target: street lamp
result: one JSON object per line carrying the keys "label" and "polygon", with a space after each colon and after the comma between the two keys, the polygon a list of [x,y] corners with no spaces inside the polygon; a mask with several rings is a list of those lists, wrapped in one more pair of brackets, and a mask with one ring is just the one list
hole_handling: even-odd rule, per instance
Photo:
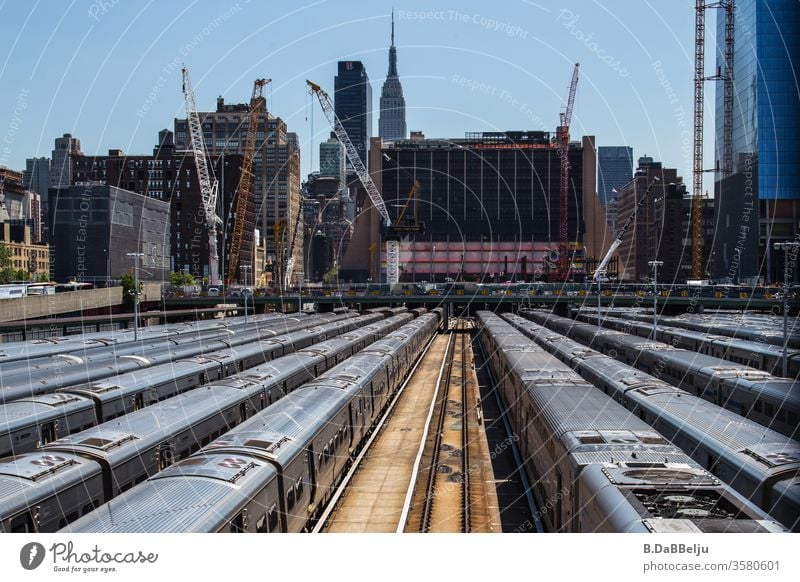
{"label": "street lamp", "polygon": [[783,356],[782,377],[788,377],[788,357],[787,353],[788,341],[788,303],[789,281],[789,264],[790,254],[796,255],[800,246],[800,242],[796,241],[790,242],[777,242],[773,244],[773,249],[784,251],[784,275],[783,298],[783,331],[784,335],[783,348]]}
{"label": "street lamp", "polygon": [[431,265],[430,272],[431,283],[435,283],[434,276],[435,276],[434,269],[435,256],[436,246],[432,245],[431,261]]}
{"label": "street lamp", "polygon": [[653,300],[653,306],[654,310],[653,319],[653,341],[656,340],[657,318],[657,272],[659,267],[663,266],[663,261],[653,260],[655,261],[649,261],[648,264],[653,270],[654,293]]}
{"label": "street lamp", "polygon": [[596,272],[597,285],[598,303],[598,309],[597,326],[600,330],[602,326],[602,318],[601,291],[601,279],[607,271],[604,269]]}
{"label": "street lamp", "polygon": [[134,271],[134,288],[133,292],[134,296],[134,327],[135,341],[138,341],[138,331],[139,309],[139,259],[144,257],[144,253],[138,252],[125,253],[127,257],[133,257],[135,262]]}
{"label": "street lamp", "polygon": [[244,317],[245,327],[247,324],[247,317],[248,313],[247,304],[247,272],[251,269],[251,265],[245,264],[239,266],[243,274],[244,286],[243,290],[244,302]]}

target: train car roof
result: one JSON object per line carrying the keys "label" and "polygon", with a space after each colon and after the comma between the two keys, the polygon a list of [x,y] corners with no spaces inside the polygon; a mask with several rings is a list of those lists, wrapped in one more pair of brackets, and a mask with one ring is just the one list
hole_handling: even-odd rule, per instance
{"label": "train car roof", "polygon": [[277,477],[277,470],[265,461],[246,456],[216,455],[212,453],[195,455],[170,467],[67,526],[62,532],[129,533],[183,533],[216,531],[224,526],[236,510],[253,497],[272,479]]}

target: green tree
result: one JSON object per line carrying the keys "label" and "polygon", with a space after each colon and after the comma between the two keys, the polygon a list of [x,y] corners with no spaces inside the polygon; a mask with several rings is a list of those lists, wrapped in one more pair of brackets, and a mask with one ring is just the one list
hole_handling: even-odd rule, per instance
{"label": "green tree", "polygon": [[338,278],[338,267],[334,267],[329,270],[323,275],[323,283],[328,284],[333,284],[337,282]]}
{"label": "green tree", "polygon": [[177,271],[170,274],[170,278],[172,286],[179,287],[189,285],[195,285],[195,280],[192,274],[185,272],[181,271]]}
{"label": "green tree", "polygon": [[2,242],[0,242],[0,283],[4,284],[14,279],[14,271],[11,266],[12,262],[11,258],[12,254],[11,250]]}
{"label": "green tree", "polygon": [[[133,294],[135,283],[133,271],[129,271],[120,276],[123,296],[123,305],[129,308],[132,308],[134,303],[134,292]],[[139,293],[141,293],[143,286],[141,280],[139,283]]]}

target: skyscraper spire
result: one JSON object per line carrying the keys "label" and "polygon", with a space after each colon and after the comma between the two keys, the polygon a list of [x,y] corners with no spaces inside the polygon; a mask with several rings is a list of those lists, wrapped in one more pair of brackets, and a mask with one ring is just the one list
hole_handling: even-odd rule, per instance
{"label": "skyscraper spire", "polygon": [[394,42],[394,21],[393,10],[392,8],[391,25],[391,43],[389,53],[389,66],[388,77],[398,77],[397,68],[397,59],[396,50]]}
{"label": "skyscraper spire", "polygon": [[389,50],[389,70],[383,86],[380,102],[379,135],[383,140],[394,140],[406,138],[405,105],[402,88],[397,71],[397,55],[394,40],[394,14],[392,8],[391,23],[391,44]]}

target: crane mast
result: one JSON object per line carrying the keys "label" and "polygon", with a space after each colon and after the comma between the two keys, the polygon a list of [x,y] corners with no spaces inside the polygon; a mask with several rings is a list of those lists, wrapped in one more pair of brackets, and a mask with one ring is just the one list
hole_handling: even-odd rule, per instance
{"label": "crane mast", "polygon": [[209,259],[209,283],[214,285],[219,283],[219,262],[217,242],[217,225],[222,222],[217,213],[218,182],[211,172],[207,162],[206,151],[201,124],[199,118],[195,97],[187,68],[183,66],[182,71],[184,97],[191,144],[200,185],[202,203],[208,235]]}
{"label": "crane mast", "polygon": [[[328,95],[319,85],[307,80],[310,89],[317,97],[325,115],[333,128],[338,140],[344,145],[346,154],[361,182],[366,190],[371,202],[378,212],[383,221],[385,229],[391,228],[392,222],[380,193],[371,178],[335,112]],[[387,264],[387,283],[392,284],[399,282],[399,240],[386,240]]]}
{"label": "crane mast", "polygon": [[600,277],[605,270],[608,263],[617,249],[621,244],[626,231],[635,219],[639,210],[649,196],[655,183],[660,181],[660,177],[656,176],[647,188],[645,192],[637,203],[633,211],[619,231],[615,239],[612,243],[609,249],[599,264],[593,276],[593,281],[598,282]]}
{"label": "crane mast", "polygon": [[565,111],[560,113],[560,124],[556,131],[557,150],[560,161],[559,223],[559,276],[560,280],[566,280],[569,268],[568,245],[568,217],[569,163],[568,159],[570,138],[569,131],[579,75],[579,63],[575,63]]}
{"label": "crane mast", "polygon": [[228,265],[227,279],[229,283],[236,279],[244,233],[247,220],[247,209],[252,193],[254,175],[253,171],[258,119],[263,110],[263,88],[272,79],[256,79],[254,83],[247,120],[247,128],[244,157],[241,169],[241,173],[236,202]]}

